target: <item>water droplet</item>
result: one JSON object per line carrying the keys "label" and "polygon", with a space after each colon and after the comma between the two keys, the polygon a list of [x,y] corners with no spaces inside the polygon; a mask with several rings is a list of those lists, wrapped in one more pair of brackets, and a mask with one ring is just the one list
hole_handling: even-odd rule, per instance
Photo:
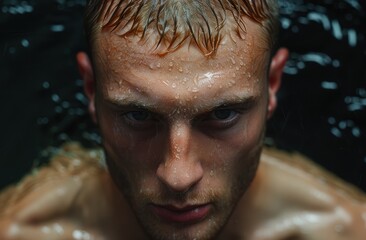
{"label": "water droplet", "polygon": [[54,224],[53,227],[53,228],[57,234],[63,234],[64,232],[64,230],[62,226],[58,224]]}
{"label": "water droplet", "polygon": [[345,121],[341,121],[341,123],[340,121],[338,125],[340,129],[345,129],[347,127],[347,123]]}
{"label": "water droplet", "polygon": [[182,73],[183,72],[183,68],[181,67],[179,67],[179,72]]}
{"label": "water droplet", "polygon": [[352,133],[354,137],[358,137],[357,138],[361,136],[361,132],[359,128],[356,127],[352,129]]}
{"label": "water droplet", "polygon": [[55,24],[57,25],[52,25],[50,28],[51,31],[54,32],[63,32],[65,28],[65,26],[60,24]]}
{"label": "water droplet", "polygon": [[321,85],[323,89],[334,90],[338,88],[338,84],[334,82],[324,81],[321,83]]}
{"label": "water droplet", "polygon": [[66,101],[62,102],[62,107],[65,108],[65,109],[70,107],[70,103]]}
{"label": "water droplet", "polygon": [[173,83],[172,86],[172,88],[176,88],[177,87],[176,83]]}
{"label": "water droplet", "polygon": [[88,240],[92,239],[91,235],[88,233],[84,231],[78,230],[74,230],[72,234],[73,238],[76,240]]}
{"label": "water droplet", "polygon": [[22,46],[26,48],[30,46],[28,45],[30,45],[28,40],[26,39],[22,39],[21,44]]}
{"label": "water droplet", "polygon": [[65,133],[61,133],[58,137],[58,139],[64,141],[69,140],[69,136]]}
{"label": "water droplet", "polygon": [[232,80],[230,80],[227,84],[228,87],[230,87],[236,84],[236,81]]}
{"label": "water droplet", "polygon": [[231,61],[234,66],[236,63],[235,59],[234,58],[230,58]]}
{"label": "water droplet", "polygon": [[45,89],[49,89],[50,85],[50,83],[46,81],[44,83],[43,81],[42,87]]}
{"label": "water droplet", "polygon": [[51,97],[52,101],[57,102],[61,101],[60,100],[60,98],[57,94],[53,94]]}
{"label": "water droplet", "polygon": [[352,103],[352,98],[349,96],[347,96],[347,98],[346,96],[344,100],[346,104],[348,104]]}
{"label": "water droplet", "polygon": [[334,136],[339,138],[342,137],[342,133],[341,132],[338,128],[334,127],[331,129],[331,132]]}
{"label": "water droplet", "polygon": [[84,94],[80,93],[76,93],[75,96],[75,98],[81,102],[85,102],[87,100]]}
{"label": "water droplet", "polygon": [[304,69],[305,67],[305,63],[301,61],[297,63],[297,68],[300,69]]}
{"label": "water droplet", "polygon": [[358,91],[357,92],[360,97],[364,97],[365,99],[366,95],[366,89],[360,88],[356,90]]}
{"label": "water droplet", "polygon": [[338,60],[333,60],[332,64],[334,68],[335,67],[336,68],[340,67],[340,61]]}
{"label": "water droplet", "polygon": [[195,86],[192,90],[192,92],[199,92],[199,89],[196,87]]}
{"label": "water droplet", "polygon": [[174,65],[174,63],[173,62],[169,62],[169,67],[173,67]]}

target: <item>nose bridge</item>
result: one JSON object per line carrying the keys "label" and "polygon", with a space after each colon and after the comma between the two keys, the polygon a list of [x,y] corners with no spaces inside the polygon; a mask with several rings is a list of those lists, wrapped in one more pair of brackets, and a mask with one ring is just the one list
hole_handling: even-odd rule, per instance
{"label": "nose bridge", "polygon": [[203,175],[203,171],[199,160],[199,156],[196,156],[192,148],[192,132],[189,124],[183,123],[177,123],[172,125],[169,131],[169,137],[167,141],[167,147],[165,156],[163,160],[160,164],[157,170],[157,177],[174,192],[183,192],[187,191],[201,179]]}
{"label": "nose bridge", "polygon": [[170,129],[169,136],[168,144],[169,148],[169,155],[167,160],[172,160],[176,159],[177,160],[183,157],[183,158],[187,158],[189,153],[190,148],[189,150],[191,139],[191,130],[189,125],[185,123],[179,122],[177,123],[172,125]]}

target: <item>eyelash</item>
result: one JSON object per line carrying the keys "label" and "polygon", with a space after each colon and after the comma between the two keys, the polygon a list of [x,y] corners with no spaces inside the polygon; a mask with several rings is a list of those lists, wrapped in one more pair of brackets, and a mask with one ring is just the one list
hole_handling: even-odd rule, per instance
{"label": "eyelash", "polygon": [[[226,129],[234,125],[239,119],[242,114],[245,113],[246,109],[219,108],[211,111],[205,114],[197,119],[198,125],[207,128],[212,128],[220,130]],[[133,110],[131,111],[127,111],[120,114],[124,122],[129,126],[137,130],[146,130],[156,125],[160,120],[152,113],[146,110]],[[139,114],[144,113],[148,114],[147,118],[142,120],[132,119],[129,115],[135,113]],[[218,119],[217,116],[212,116],[220,111],[230,111],[229,114],[230,114],[228,118]]]}
{"label": "eyelash", "polygon": [[[204,117],[203,118],[201,122],[205,127],[213,127],[217,129],[225,129],[230,127],[234,125],[239,119],[242,114],[243,114],[244,110],[238,109],[222,108],[224,109],[218,109],[214,110],[209,113]],[[223,119],[213,119],[216,118],[211,116],[216,113],[217,113],[217,111],[230,111],[230,117]]]}
{"label": "eyelash", "polygon": [[[144,110],[134,110],[132,111],[128,111],[120,113],[120,116],[125,124],[132,128],[133,128],[136,130],[145,130],[153,126],[151,125],[154,124],[158,121],[156,119],[151,112]],[[144,113],[148,114],[147,118],[144,120],[131,119],[134,118],[129,114],[134,114],[132,113],[137,113],[139,114]]]}

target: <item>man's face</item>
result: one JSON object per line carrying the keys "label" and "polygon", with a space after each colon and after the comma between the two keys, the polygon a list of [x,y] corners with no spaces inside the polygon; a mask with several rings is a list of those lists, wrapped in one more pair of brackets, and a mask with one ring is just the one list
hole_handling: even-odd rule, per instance
{"label": "man's face", "polygon": [[250,22],[246,40],[236,39],[236,43],[229,37],[224,40],[216,55],[211,58],[206,58],[193,47],[185,46],[178,50],[165,56],[158,56],[151,53],[149,43],[142,44],[133,38],[125,39],[109,33],[100,33],[95,52],[95,77],[97,81],[97,89],[95,93],[96,118],[101,131],[110,173],[127,199],[141,224],[148,234],[155,239],[212,239],[224,225],[253,178],[257,167],[267,115],[268,97],[267,75],[269,56],[258,39],[260,28]]}

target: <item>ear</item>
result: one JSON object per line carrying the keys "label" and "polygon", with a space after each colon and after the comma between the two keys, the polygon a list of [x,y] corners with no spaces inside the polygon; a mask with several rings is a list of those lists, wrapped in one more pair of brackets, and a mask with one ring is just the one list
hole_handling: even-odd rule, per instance
{"label": "ear", "polygon": [[88,109],[93,121],[97,123],[96,113],[95,106],[95,82],[93,70],[91,62],[88,56],[85,52],[78,52],[76,56],[77,63],[79,71],[79,72],[84,82],[84,91],[89,100],[89,104]]}
{"label": "ear", "polygon": [[273,114],[277,106],[277,99],[276,94],[279,88],[281,83],[282,73],[289,55],[288,49],[284,48],[280,48],[276,53],[272,59],[269,72],[269,83],[268,87],[269,93],[268,108],[267,119],[271,117]]}

